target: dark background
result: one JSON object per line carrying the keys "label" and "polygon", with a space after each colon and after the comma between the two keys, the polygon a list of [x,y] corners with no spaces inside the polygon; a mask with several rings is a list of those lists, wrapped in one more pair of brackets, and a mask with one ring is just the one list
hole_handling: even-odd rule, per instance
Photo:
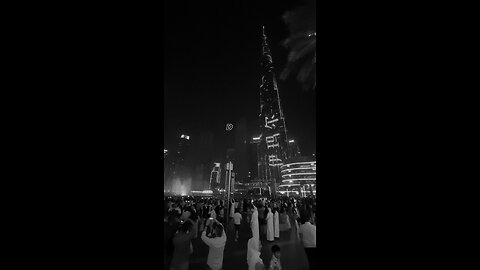
{"label": "dark background", "polygon": [[281,103],[286,119],[288,134],[298,141],[302,154],[309,155],[316,152],[316,106],[315,91],[304,92],[293,77],[283,82],[278,78],[285,65],[288,51],[280,44],[288,35],[288,30],[282,18],[286,11],[303,4],[302,1],[240,1],[202,2],[166,1],[164,13],[164,116],[164,143],[166,149],[175,149],[178,137],[183,133],[191,135],[193,144],[202,131],[212,132],[214,137],[214,146],[211,150],[214,159],[222,159],[225,155],[226,146],[230,146],[225,129],[226,122],[236,125],[243,117],[247,122],[247,136],[251,138],[259,134],[259,89],[261,78],[260,60],[261,56],[262,28],[264,24],[272,54],[279,84]]}
{"label": "dark background", "polygon": [[[163,81],[162,5],[89,6],[49,7],[42,3],[42,7],[32,9],[25,5],[7,12],[13,17],[3,33],[5,49],[2,99],[4,103],[3,185],[5,240],[7,256],[15,264],[47,265],[51,268],[64,269],[75,265],[104,267],[154,268],[161,264],[162,218],[157,214],[163,200],[161,174],[163,118],[160,93]],[[460,17],[457,26],[451,18],[443,25],[443,14],[450,14],[451,6],[441,12],[431,12],[432,6],[407,5],[373,6],[352,6],[342,3],[334,8],[318,5],[318,23],[324,29],[318,68],[317,125],[322,132],[317,134],[319,174],[318,200],[320,223],[318,232],[325,265],[362,264],[383,269],[393,264],[418,265],[461,263],[452,249],[464,251],[464,255],[475,251],[461,240],[472,239],[467,220],[476,209],[466,212],[474,204],[474,184],[466,185],[464,179],[472,179],[468,169],[476,169],[472,136],[475,120],[466,117],[477,115],[462,103],[474,99],[457,89],[472,89],[466,77],[474,71],[469,64],[455,59],[472,59],[462,37],[473,37]],[[282,61],[274,50],[274,62]]]}

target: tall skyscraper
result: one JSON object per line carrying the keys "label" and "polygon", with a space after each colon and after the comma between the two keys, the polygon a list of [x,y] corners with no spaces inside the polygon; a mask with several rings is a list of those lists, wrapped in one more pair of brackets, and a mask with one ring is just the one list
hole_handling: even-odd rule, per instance
{"label": "tall skyscraper", "polygon": [[180,138],[179,139],[177,151],[178,163],[182,164],[185,162],[188,149],[190,145],[190,136],[188,135],[182,134]]}
{"label": "tall skyscraper", "polygon": [[210,190],[217,189],[221,187],[220,184],[221,174],[222,172],[221,167],[221,163],[214,163],[214,165],[211,172],[209,187]]}
{"label": "tall skyscraper", "polygon": [[297,141],[290,137],[288,141],[288,148],[289,146],[288,154],[288,158],[291,158],[296,157],[301,155],[299,147]]}
{"label": "tall skyscraper", "polygon": [[261,65],[262,67],[262,77],[260,89],[260,112],[259,116],[261,136],[260,138],[258,158],[259,162],[258,174],[261,179],[270,183],[272,194],[275,198],[277,185],[281,180],[281,176],[279,167],[283,164],[283,160],[287,159],[289,155],[288,139],[284,116],[281,106],[279,93],[275,74],[273,64],[272,56],[268,45],[264,26],[263,28],[262,57]]}
{"label": "tall skyscraper", "polygon": [[173,170],[172,176],[173,178],[184,175],[188,172],[188,169],[186,165],[186,159],[190,145],[190,136],[188,135],[182,134],[178,139],[176,153],[175,151],[175,155],[172,155],[172,165],[174,169]]}

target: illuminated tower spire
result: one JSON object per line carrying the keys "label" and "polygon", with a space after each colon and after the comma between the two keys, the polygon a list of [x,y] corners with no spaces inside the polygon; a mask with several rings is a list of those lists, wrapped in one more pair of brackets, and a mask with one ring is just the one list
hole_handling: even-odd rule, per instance
{"label": "illuminated tower spire", "polygon": [[[269,48],[267,41],[267,37],[265,33],[265,26],[262,26],[263,40],[262,46],[262,50],[264,55],[270,55],[270,49]],[[271,56],[270,56],[270,60],[271,60]]]}
{"label": "illuminated tower spire", "polygon": [[262,69],[262,79],[260,89],[260,112],[259,117],[261,134],[262,132],[261,141],[259,147],[259,177],[264,180],[271,183],[271,192],[274,197],[276,194],[276,183],[280,182],[280,175],[279,166],[283,165],[283,161],[288,157],[288,140],[284,117],[280,102],[280,98],[276,78],[274,71],[272,56],[267,41],[267,37],[265,31],[265,27],[262,27],[262,59],[261,63]]}

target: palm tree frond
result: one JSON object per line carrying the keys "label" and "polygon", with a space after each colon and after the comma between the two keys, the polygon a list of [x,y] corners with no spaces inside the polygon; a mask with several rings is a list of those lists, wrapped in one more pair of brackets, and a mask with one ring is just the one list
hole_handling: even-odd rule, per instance
{"label": "palm tree frond", "polygon": [[280,78],[284,80],[295,71],[297,74],[297,80],[301,83],[303,87],[308,89],[312,87],[316,88],[316,74],[314,74],[316,67],[316,4],[316,0],[306,0],[307,4],[306,5],[285,13],[283,19],[287,26],[290,33],[290,36],[282,42],[283,46],[289,49],[288,59],[286,66],[281,74]]}

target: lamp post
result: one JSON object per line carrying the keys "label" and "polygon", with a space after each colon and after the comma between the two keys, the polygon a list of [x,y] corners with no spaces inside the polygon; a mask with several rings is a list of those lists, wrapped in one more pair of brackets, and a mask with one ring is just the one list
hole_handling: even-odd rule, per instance
{"label": "lamp post", "polygon": [[233,163],[229,161],[226,165],[226,171],[227,175],[226,182],[227,202],[227,206],[228,208],[226,212],[227,212],[227,218],[230,214],[230,209],[231,207],[230,202],[231,184],[231,180],[233,167]]}

